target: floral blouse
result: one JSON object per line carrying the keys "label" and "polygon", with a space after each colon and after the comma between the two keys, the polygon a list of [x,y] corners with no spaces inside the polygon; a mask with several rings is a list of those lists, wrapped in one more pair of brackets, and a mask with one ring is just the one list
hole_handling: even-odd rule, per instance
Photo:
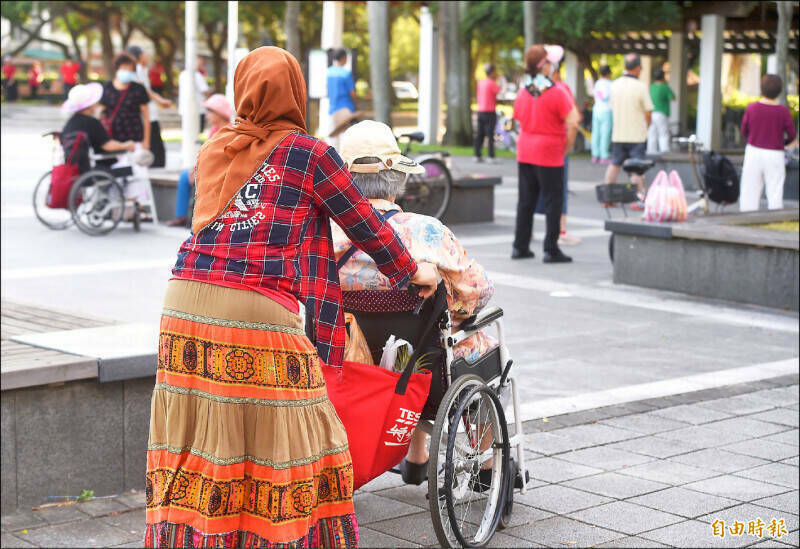
{"label": "floral blouse", "polygon": [[[416,262],[430,262],[437,266],[447,289],[447,298],[451,319],[455,328],[464,320],[484,307],[494,293],[494,287],[480,264],[469,258],[451,230],[435,218],[413,213],[404,213],[397,204],[386,200],[369,199],[374,208],[383,212],[395,210],[401,212],[391,217],[388,221]],[[339,271],[340,286],[345,291],[378,290],[393,290],[389,280],[377,270],[375,264],[367,254],[358,250]],[[473,361],[497,345],[496,339],[482,332],[478,332],[457,345],[453,355]],[[351,242],[338,226],[332,223],[332,235],[334,246],[334,254],[337,260],[350,248]]]}

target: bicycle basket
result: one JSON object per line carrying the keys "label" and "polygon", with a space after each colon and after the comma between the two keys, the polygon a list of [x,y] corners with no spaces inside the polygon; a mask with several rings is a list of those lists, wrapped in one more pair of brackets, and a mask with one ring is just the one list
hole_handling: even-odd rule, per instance
{"label": "bicycle basket", "polygon": [[596,191],[597,201],[605,203],[615,203],[613,202],[628,203],[637,201],[637,189],[632,183],[613,183],[611,184],[602,184],[595,187]]}

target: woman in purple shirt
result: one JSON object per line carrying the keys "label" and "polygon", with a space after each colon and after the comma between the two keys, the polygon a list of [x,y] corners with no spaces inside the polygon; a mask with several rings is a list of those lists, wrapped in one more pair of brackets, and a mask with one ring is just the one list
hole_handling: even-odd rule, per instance
{"label": "woman in purple shirt", "polygon": [[783,189],[785,178],[784,145],[796,139],[796,132],[790,111],[786,106],[779,104],[776,100],[782,89],[782,79],[776,75],[766,73],[761,80],[761,99],[748,105],[741,126],[741,132],[747,139],[741,179],[740,211],[753,211],[759,209],[761,196],[765,186],[769,209],[781,209],[783,205]]}

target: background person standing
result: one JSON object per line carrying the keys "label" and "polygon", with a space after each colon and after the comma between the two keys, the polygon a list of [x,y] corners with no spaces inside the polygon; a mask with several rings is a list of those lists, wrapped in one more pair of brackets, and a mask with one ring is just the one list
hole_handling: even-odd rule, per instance
{"label": "background person standing", "polygon": [[[782,89],[783,83],[779,76],[772,74],[765,74],[761,80],[761,99],[747,106],[741,125],[741,132],[747,139],[741,177],[740,204],[740,212],[759,210],[761,196],[765,186],[769,209],[781,209],[783,205],[783,189],[786,173],[783,148],[792,148],[796,145],[797,134],[789,109],[776,101]],[[785,147],[788,142],[793,142],[789,146]]]}
{"label": "background person standing", "polygon": [[612,131],[612,115],[610,103],[611,87],[612,83],[609,78],[611,71],[609,65],[602,65],[599,70],[600,78],[594,83],[594,105],[592,111],[592,124],[591,145],[592,163],[609,164],[611,135]]}
{"label": "background person standing", "polygon": [[526,73],[534,80],[519,92],[514,104],[514,118],[520,122],[520,133],[517,145],[519,200],[517,208],[515,235],[511,258],[516,259],[535,257],[530,248],[534,213],[540,193],[543,197],[546,214],[546,234],[543,247],[545,263],[560,263],[573,261],[558,248],[563,195],[564,175],[564,156],[572,148],[577,132],[579,115],[570,96],[550,79],[554,66],[548,59],[548,52],[543,45],[532,45],[525,54]]}
{"label": "background person standing", "polygon": [[38,89],[43,80],[42,69],[42,64],[38,61],[34,61],[28,73],[28,82],[30,89],[30,99],[38,99]]}
{"label": "background person standing", "polygon": [[[621,77],[614,81],[611,87],[611,105],[613,121],[612,138],[612,160],[606,171],[605,183],[614,183],[624,161],[629,158],[644,159],[648,132],[653,104],[645,84],[638,79],[641,69],[641,61],[638,54],[627,54],[625,58],[625,72]],[[630,179],[637,184],[639,191],[639,201],[631,205],[631,209],[640,210],[644,209],[644,180],[642,176],[635,175]]]}
{"label": "background person standing", "polygon": [[[332,131],[349,117],[355,110],[356,92],[352,72],[346,69],[347,53],[342,47],[333,51],[333,64],[327,69],[327,91],[329,99],[330,131]],[[324,140],[333,147],[338,148],[339,136],[329,136]]]}
{"label": "background person standing", "polygon": [[648,154],[656,154],[660,152],[668,152],[670,149],[670,133],[669,129],[670,101],[676,97],[665,80],[665,72],[661,69],[656,69],[653,74],[654,81],[650,87],[650,94],[653,105],[652,119],[648,131],[647,150]]}
{"label": "background person standing", "polygon": [[474,162],[482,162],[481,154],[484,138],[488,138],[488,162],[493,164],[495,160],[494,141],[495,128],[497,123],[496,107],[497,103],[497,96],[501,89],[497,82],[498,74],[493,64],[489,63],[484,66],[486,77],[477,83],[477,131],[474,144]]}
{"label": "background person standing", "polygon": [[10,102],[15,102],[17,99],[17,85],[15,77],[17,69],[12,61],[10,56],[6,56],[3,63],[2,70],[4,80],[3,83],[3,90],[5,95],[5,99]]}
{"label": "background person standing", "polygon": [[150,68],[148,72],[148,76],[150,83],[150,89],[154,92],[162,96],[163,96],[164,86],[164,75],[165,71],[160,58],[156,58],[155,61]]}
{"label": "background person standing", "polygon": [[150,100],[148,104],[150,119],[150,150],[154,156],[154,160],[150,167],[164,167],[166,158],[165,148],[162,139],[160,131],[159,112],[159,106],[168,108],[173,105],[172,101],[166,99],[151,89],[151,82],[148,73],[148,66],[150,62],[150,55],[139,46],[133,45],[128,48],[127,52],[133,57],[136,62],[136,81],[146,89]]}
{"label": "background person standing", "polygon": [[[200,70],[200,59],[198,57],[197,68],[194,74],[196,99],[199,111],[200,131],[202,133],[205,127],[205,109],[201,106],[211,94],[211,90],[204,75]],[[188,93],[188,81],[189,75],[185,69],[179,73],[179,113],[183,118],[188,107],[186,94]]]}
{"label": "background person standing", "polygon": [[68,53],[65,60],[60,67],[60,72],[62,79],[65,99],[69,97],[69,92],[73,87],[79,83],[77,76],[81,66],[80,62],[75,61]]}

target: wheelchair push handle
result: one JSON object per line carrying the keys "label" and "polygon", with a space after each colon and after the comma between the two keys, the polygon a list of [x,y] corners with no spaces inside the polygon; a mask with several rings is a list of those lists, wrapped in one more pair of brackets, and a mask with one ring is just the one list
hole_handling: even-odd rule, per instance
{"label": "wheelchair push handle", "polygon": [[[429,299],[436,299],[440,292],[446,296],[446,288],[444,284],[444,281],[440,279],[436,289]],[[409,283],[407,291],[413,296],[419,298],[419,292],[421,288],[418,284]],[[417,305],[413,311],[414,315],[418,315],[425,301],[423,298]]]}

